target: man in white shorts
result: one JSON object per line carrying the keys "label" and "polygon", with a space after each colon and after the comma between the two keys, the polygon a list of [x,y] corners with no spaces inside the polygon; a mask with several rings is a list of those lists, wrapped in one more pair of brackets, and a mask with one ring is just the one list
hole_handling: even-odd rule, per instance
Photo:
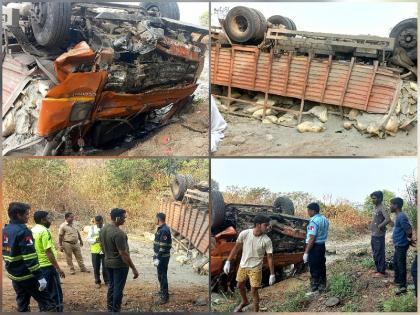
{"label": "man in white shorts", "polygon": [[253,294],[253,307],[254,312],[259,312],[259,297],[258,290],[261,286],[263,261],[266,253],[270,272],[269,285],[275,284],[275,274],[273,260],[273,248],[271,239],[265,234],[268,232],[270,224],[270,218],[263,215],[256,215],[254,219],[254,228],[245,230],[240,233],[237,239],[234,247],[229,255],[228,259],[225,263],[223,270],[227,275],[231,270],[231,261],[235,259],[238,253],[242,248],[242,254],[239,268],[237,272],[236,279],[242,300],[240,305],[235,308],[234,312],[241,312],[243,308],[249,304],[246,292],[246,279],[250,281],[252,296]]}

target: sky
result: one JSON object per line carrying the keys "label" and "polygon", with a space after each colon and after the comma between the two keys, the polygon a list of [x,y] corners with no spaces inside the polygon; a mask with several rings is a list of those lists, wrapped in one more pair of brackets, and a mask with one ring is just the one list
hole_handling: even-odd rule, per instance
{"label": "sky", "polygon": [[[178,4],[180,12],[180,19],[181,21],[193,24],[200,25],[199,18],[203,13],[209,10],[209,3],[207,2],[178,2]],[[123,2],[121,3],[134,4],[138,4],[141,2],[135,2],[137,1],[132,2],[130,1],[128,2]]]}
{"label": "sky", "polygon": [[417,2],[406,3],[390,2],[365,2],[358,1],[349,3],[337,2],[320,2],[316,3],[310,2],[273,2],[269,3],[265,2],[212,2],[212,25],[219,26],[217,18],[213,13],[215,8],[226,7],[232,8],[238,5],[247,6],[261,11],[267,19],[269,17],[273,15],[283,15],[293,20],[297,26],[297,30],[304,31],[335,33],[351,35],[372,35],[388,37],[390,30],[398,23],[402,20],[413,17],[417,17]]}
{"label": "sky", "polygon": [[405,190],[405,184],[404,177],[416,174],[417,170],[417,162],[415,158],[386,158],[364,159],[353,158],[349,159],[316,159],[312,158],[298,159],[211,159],[211,178],[219,182],[221,192],[228,186],[235,185],[242,187],[264,187],[269,189],[273,192],[280,192],[284,193],[298,191],[308,192],[320,200],[325,195],[331,195],[333,200],[345,199],[355,203],[362,203],[366,196],[376,190],[386,189],[402,196]]}

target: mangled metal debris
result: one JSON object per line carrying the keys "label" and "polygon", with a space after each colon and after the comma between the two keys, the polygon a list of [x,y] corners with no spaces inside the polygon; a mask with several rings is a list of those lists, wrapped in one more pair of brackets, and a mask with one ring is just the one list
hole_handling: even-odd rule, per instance
{"label": "mangled metal debris", "polygon": [[[36,12],[54,13],[56,9],[62,9],[64,19],[68,19],[69,26],[58,30],[67,36],[54,48],[52,42],[45,43],[44,47],[39,46],[38,37],[27,35],[40,20],[32,15],[22,17],[21,26],[11,25],[7,27],[10,42],[15,41],[22,51],[16,52],[7,46],[8,53],[3,64],[3,72],[17,63],[20,68],[19,76],[14,74],[10,77],[20,83],[19,89],[3,84],[3,89],[10,89],[3,105],[3,130],[7,130],[3,144],[3,155],[27,147],[27,141],[38,141],[39,147],[27,152],[31,154],[53,155],[82,153],[89,148],[98,148],[108,145],[147,124],[150,118],[163,113],[158,122],[164,123],[187,103],[197,87],[197,81],[203,68],[206,45],[200,42],[208,31],[203,28],[161,17],[130,6],[118,5],[114,8],[103,8],[97,5],[77,3],[71,7],[65,3],[38,3],[32,5]],[[16,29],[24,25],[27,30],[22,36],[16,36]],[[42,93],[34,93],[41,81],[44,87]],[[33,62],[22,62],[22,56],[32,57]],[[30,53],[36,50],[40,53],[35,56]],[[157,110],[168,107],[163,111]]]}

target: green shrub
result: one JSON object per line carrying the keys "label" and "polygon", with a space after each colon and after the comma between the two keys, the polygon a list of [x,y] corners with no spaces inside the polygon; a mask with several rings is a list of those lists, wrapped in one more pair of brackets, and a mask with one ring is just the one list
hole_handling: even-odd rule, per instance
{"label": "green shrub", "polygon": [[356,301],[351,301],[344,305],[344,306],[341,311],[344,312],[357,312],[361,311],[361,305],[359,300],[354,300]]}
{"label": "green shrub", "polygon": [[333,274],[330,279],[329,282],[329,286],[330,294],[331,296],[335,296],[341,298],[351,297],[355,294],[352,282],[348,274]]}
{"label": "green shrub", "polygon": [[382,304],[381,311],[386,312],[417,312],[417,308],[416,299],[414,294],[411,290],[405,294],[398,296],[394,296],[382,302]]}
{"label": "green shrub", "polygon": [[274,305],[272,309],[269,311],[274,312],[295,312],[302,311],[306,307],[309,302],[305,295],[305,289],[302,285],[297,291],[289,292],[286,293],[285,301],[281,304]]}
{"label": "green shrub", "polygon": [[375,267],[375,263],[372,257],[367,257],[363,259],[360,264],[365,268],[369,269]]}

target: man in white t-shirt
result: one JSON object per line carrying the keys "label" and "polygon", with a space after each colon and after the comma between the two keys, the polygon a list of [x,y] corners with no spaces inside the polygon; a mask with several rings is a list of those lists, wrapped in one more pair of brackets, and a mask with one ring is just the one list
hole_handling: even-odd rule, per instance
{"label": "man in white t-shirt", "polygon": [[241,312],[243,308],[249,304],[246,292],[246,279],[250,281],[252,296],[253,294],[253,304],[254,312],[259,312],[259,297],[258,290],[261,286],[263,261],[266,253],[270,272],[269,285],[275,284],[275,276],[273,260],[273,248],[271,239],[265,234],[268,233],[270,218],[263,215],[256,215],[254,219],[254,228],[245,230],[240,233],[232,250],[225,264],[223,269],[226,274],[229,274],[231,267],[231,261],[235,259],[239,251],[242,250],[242,254],[239,268],[237,272],[236,279],[242,300],[240,305],[235,308],[234,312]]}

